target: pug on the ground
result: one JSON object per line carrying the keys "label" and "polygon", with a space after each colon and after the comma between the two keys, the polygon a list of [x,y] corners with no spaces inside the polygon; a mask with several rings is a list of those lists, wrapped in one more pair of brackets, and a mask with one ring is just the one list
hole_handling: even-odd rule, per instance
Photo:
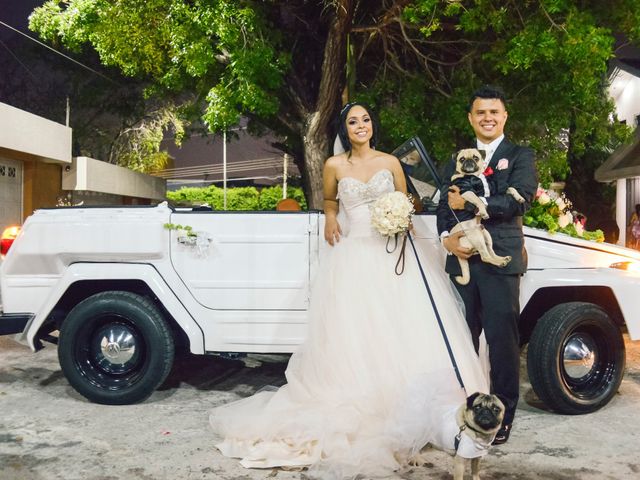
{"label": "pug on the ground", "polygon": [[460,406],[455,415],[456,425],[458,432],[454,438],[454,469],[453,476],[454,480],[463,480],[466,464],[471,463],[472,480],[480,480],[480,463],[481,457],[487,454],[504,417],[505,407],[501,400],[495,395],[476,392],[468,397],[465,404]]}
{"label": "pug on the ground", "polygon": [[[483,173],[483,167],[485,155],[485,151],[476,149],[463,149],[456,153],[456,170],[451,179],[451,184],[460,188],[460,194],[470,205],[469,209],[455,211],[455,216],[459,223],[450,230],[451,234],[461,231],[465,234],[459,238],[461,246],[472,249],[476,253],[480,254],[482,261],[504,268],[511,260],[511,256],[500,256],[495,253],[491,236],[481,223],[481,219],[489,218],[486,206],[478,197],[486,197],[491,195],[491,188]],[[468,284],[470,277],[469,267],[466,259],[459,258],[462,274],[455,277],[456,281],[462,285]],[[509,187],[506,192],[511,195],[519,202],[524,202],[524,198],[513,187]]]}
{"label": "pug on the ground", "polygon": [[453,480],[463,480],[467,463],[471,463],[472,480],[480,480],[480,459],[487,454],[503,421],[505,411],[505,407],[501,400],[495,395],[476,392],[467,397],[461,405],[445,405],[441,404],[433,405],[429,413],[435,423],[428,442],[421,450],[407,459],[398,454],[398,463],[406,463],[412,466],[421,466],[430,463],[429,450],[433,448],[451,454],[454,458]]}

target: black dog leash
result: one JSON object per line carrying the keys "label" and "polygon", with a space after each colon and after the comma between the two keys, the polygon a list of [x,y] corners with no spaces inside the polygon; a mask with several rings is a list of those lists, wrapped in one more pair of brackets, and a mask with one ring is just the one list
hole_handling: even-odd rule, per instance
{"label": "black dog leash", "polygon": [[414,243],[409,232],[407,232],[406,237],[408,237],[414,253],[423,282],[426,288],[442,335],[448,352],[449,357],[455,372],[458,381],[462,389],[466,390],[464,383],[460,374],[458,366],[450,344],[434,299],[434,297],[425,274]]}
{"label": "black dog leash", "polygon": [[[395,271],[396,275],[400,275],[404,272],[405,262],[405,256],[406,246],[408,230],[404,235],[402,242],[399,256],[395,266]],[[397,249],[398,243],[398,236],[397,232],[394,236],[395,241],[393,249],[389,250],[389,244],[391,237],[387,237],[386,249],[387,253],[391,254]]]}

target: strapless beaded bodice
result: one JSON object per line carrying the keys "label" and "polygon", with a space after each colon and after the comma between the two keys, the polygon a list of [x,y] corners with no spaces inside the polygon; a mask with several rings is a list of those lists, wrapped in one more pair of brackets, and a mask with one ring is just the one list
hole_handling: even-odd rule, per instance
{"label": "strapless beaded bodice", "polygon": [[369,205],[379,197],[384,194],[395,190],[393,175],[389,169],[383,169],[378,171],[366,182],[361,181],[352,177],[344,177],[339,180],[338,185],[338,198],[340,201],[340,212],[345,216],[348,223],[349,236],[365,236],[380,235],[372,228]]}

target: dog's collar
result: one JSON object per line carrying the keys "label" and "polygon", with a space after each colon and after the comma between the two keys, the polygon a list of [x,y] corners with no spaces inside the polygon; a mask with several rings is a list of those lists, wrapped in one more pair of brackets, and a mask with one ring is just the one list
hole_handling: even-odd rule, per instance
{"label": "dog's collar", "polygon": [[481,435],[485,435],[488,433],[485,431],[478,430],[474,428],[466,423],[464,423],[460,428],[460,433],[465,429],[467,428]]}
{"label": "dog's collar", "polygon": [[454,450],[457,452],[460,444],[463,431],[467,429],[471,430],[480,435],[486,435],[486,432],[481,431],[476,429],[464,422],[460,425],[458,434],[455,436],[454,441]]}

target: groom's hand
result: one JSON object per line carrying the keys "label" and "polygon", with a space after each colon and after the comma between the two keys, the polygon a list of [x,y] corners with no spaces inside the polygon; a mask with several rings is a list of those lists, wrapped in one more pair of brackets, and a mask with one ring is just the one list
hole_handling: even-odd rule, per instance
{"label": "groom's hand", "polygon": [[448,203],[450,207],[454,210],[463,210],[465,207],[465,199],[461,196],[459,187],[455,185],[449,186],[448,195]]}
{"label": "groom's hand", "polygon": [[442,244],[447,251],[460,258],[467,259],[472,256],[473,250],[469,248],[466,248],[460,245],[460,238],[465,234],[462,232],[456,232],[442,239]]}

